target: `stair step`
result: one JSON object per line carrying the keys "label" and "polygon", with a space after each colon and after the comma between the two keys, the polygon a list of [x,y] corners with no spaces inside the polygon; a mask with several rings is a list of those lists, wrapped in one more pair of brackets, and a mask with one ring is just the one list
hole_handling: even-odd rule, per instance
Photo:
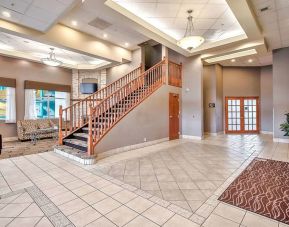
{"label": "stair step", "polygon": [[87,142],[88,136],[88,134],[86,133],[73,133],[73,137],[76,139],[80,140],[85,141]]}
{"label": "stair step", "polygon": [[75,148],[84,152],[88,151],[87,150],[87,142],[85,141],[80,140],[76,139],[64,139],[63,141],[64,145],[68,146],[69,147]]}

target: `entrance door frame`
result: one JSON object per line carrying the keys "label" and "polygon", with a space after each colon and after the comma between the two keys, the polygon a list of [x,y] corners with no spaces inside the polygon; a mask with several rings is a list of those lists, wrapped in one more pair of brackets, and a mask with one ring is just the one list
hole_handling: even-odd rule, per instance
{"label": "entrance door frame", "polygon": [[[256,134],[260,133],[260,100],[258,96],[226,96],[225,99],[225,134],[252,134],[256,133]],[[229,131],[228,128],[228,99],[239,99],[241,100],[240,105],[240,115],[241,130],[239,131]],[[257,130],[254,130],[248,131],[244,129],[244,100],[246,99],[256,99],[256,124]]]}
{"label": "entrance door frame", "polygon": [[[179,102],[180,95],[176,93],[169,93],[169,140],[179,139],[180,133],[180,117],[179,119],[180,113],[180,100]],[[177,109],[178,110],[172,109],[176,107],[171,105],[173,105],[172,101],[175,101],[172,99],[176,99],[177,97],[178,106],[177,104]]]}

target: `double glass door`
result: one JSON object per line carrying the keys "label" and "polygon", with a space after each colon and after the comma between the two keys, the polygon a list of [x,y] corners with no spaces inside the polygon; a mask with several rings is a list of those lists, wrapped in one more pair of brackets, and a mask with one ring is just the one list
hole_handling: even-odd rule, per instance
{"label": "double glass door", "polygon": [[259,101],[258,97],[226,97],[225,100],[226,104],[225,105],[225,118],[226,123],[225,132],[228,133],[259,133]]}

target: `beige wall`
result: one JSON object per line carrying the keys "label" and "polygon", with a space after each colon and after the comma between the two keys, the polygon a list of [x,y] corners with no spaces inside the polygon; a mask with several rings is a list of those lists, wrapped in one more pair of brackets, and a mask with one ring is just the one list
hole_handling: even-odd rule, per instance
{"label": "beige wall", "polygon": [[[28,80],[60,84],[67,85],[71,85],[72,81],[72,74],[71,70],[57,67],[50,67],[45,65],[24,60],[15,59],[6,57],[0,56],[0,77],[12,78],[16,79],[16,106],[17,120],[20,120],[24,118],[24,81]],[[16,136],[16,124],[7,124],[0,121],[0,133],[5,137],[12,137]]]}
{"label": "beige wall", "polygon": [[128,63],[119,65],[108,69],[107,72],[107,84],[109,84],[122,77],[133,70],[139,67],[141,63],[141,50],[140,48],[132,52],[132,61]]}
{"label": "beige wall", "polygon": [[272,66],[261,67],[260,84],[261,92],[260,97],[261,105],[260,103],[261,113],[261,131],[266,132],[273,132],[273,77]]}

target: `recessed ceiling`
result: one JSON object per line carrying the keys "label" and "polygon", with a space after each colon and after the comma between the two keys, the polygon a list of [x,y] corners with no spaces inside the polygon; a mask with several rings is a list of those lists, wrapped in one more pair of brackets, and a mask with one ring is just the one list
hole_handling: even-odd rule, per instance
{"label": "recessed ceiling", "polygon": [[[138,44],[148,40],[147,37],[138,32],[134,28],[129,26],[128,23],[129,20],[125,17],[117,13],[113,10],[105,5],[104,4],[105,0],[87,0],[82,4],[80,4],[72,10],[64,17],[62,18],[61,23],[67,26],[75,29],[92,35],[99,38],[104,39],[115,44],[132,50],[138,48]],[[72,25],[72,21],[77,21],[77,26]],[[95,19],[97,23],[95,27]],[[102,23],[98,22],[101,20],[103,21]],[[107,24],[106,27],[102,25]]]}
{"label": "recessed ceiling", "polygon": [[234,37],[245,34],[245,33],[232,12],[227,3],[226,0],[177,0],[173,1],[147,0],[112,0],[116,3],[158,29],[177,41],[183,37],[186,29],[188,15],[186,10],[193,10],[194,35],[200,35],[204,37],[207,43],[214,42]]}
{"label": "recessed ceiling", "polygon": [[263,29],[263,33],[266,39],[271,50],[275,49],[289,46],[289,31],[288,27],[289,23],[289,0],[252,0],[252,3],[255,13],[260,24]]}
{"label": "recessed ceiling", "polygon": [[92,69],[102,67],[106,65],[110,64],[110,62],[100,59],[70,51],[41,43],[2,32],[0,32],[0,53],[16,57],[24,58],[40,62],[42,58],[48,57],[48,53],[50,52],[50,48],[55,48],[56,58],[64,63],[63,66],[70,68]]}
{"label": "recessed ceiling", "polygon": [[23,25],[30,28],[41,31],[45,31],[53,25],[59,18],[61,16],[78,2],[78,0],[48,0],[50,1],[44,0],[0,0],[0,18]]}

